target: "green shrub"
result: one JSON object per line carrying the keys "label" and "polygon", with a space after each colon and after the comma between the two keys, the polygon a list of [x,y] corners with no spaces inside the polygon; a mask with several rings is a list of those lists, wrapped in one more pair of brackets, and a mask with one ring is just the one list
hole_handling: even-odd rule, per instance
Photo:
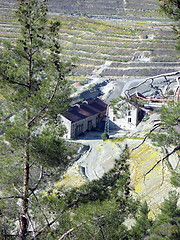
{"label": "green shrub", "polygon": [[106,133],[102,133],[102,135],[101,136],[103,141],[107,140],[108,138],[109,140],[109,135]]}

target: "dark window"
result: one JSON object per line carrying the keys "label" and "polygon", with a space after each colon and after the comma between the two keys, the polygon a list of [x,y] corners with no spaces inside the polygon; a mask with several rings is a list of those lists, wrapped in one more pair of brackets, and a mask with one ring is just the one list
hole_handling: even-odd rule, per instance
{"label": "dark window", "polygon": [[131,118],[128,118],[128,122],[131,123]]}
{"label": "dark window", "polygon": [[88,123],[88,130],[91,130],[92,128],[92,120],[89,120]]}

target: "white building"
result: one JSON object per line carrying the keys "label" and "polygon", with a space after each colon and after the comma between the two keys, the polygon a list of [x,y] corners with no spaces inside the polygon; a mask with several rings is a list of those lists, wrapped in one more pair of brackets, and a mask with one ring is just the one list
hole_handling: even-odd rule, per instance
{"label": "white building", "polygon": [[144,115],[144,112],[139,108],[137,108],[131,105],[131,108],[129,109],[120,116],[122,117],[118,117],[113,113],[113,109],[111,108],[109,108],[109,112],[110,128],[112,130],[120,130],[118,129],[130,130],[134,129],[140,122],[142,119]]}

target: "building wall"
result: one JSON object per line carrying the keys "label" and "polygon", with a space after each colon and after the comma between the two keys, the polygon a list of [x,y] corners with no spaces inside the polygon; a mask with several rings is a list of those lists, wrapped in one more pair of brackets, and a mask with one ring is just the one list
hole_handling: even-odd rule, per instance
{"label": "building wall", "polygon": [[131,130],[135,128],[138,124],[139,123],[138,118],[138,109],[132,106],[131,110],[127,110],[126,114],[125,112],[124,115],[124,116],[120,118],[117,118],[113,112],[113,109],[111,108],[109,108],[109,112],[110,126],[110,130],[116,130],[120,129]]}
{"label": "building wall", "polygon": [[86,118],[74,123],[72,123],[72,131],[71,135],[72,137],[76,137],[80,134],[86,132],[84,131],[90,130],[94,128],[96,128],[96,120],[98,116],[99,115],[96,115]]}
{"label": "building wall", "polygon": [[70,121],[63,116],[61,114],[62,123],[66,128],[67,132],[64,136],[65,138],[70,139],[71,137],[71,121]]}
{"label": "building wall", "polygon": [[87,131],[89,131],[96,128],[98,123],[102,121],[104,119],[106,112],[106,111],[103,112],[99,114],[96,114],[94,115],[81,120],[73,123],[64,117],[62,115],[62,121],[65,126],[67,130],[67,133],[64,137],[68,139],[77,137],[78,135]]}

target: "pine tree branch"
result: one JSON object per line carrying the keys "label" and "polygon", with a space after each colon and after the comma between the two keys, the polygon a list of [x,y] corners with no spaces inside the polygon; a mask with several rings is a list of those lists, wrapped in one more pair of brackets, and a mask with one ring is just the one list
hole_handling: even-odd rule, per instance
{"label": "pine tree branch", "polygon": [[12,84],[16,84],[20,86],[22,86],[28,88],[29,88],[29,85],[23,82],[24,83],[13,80],[11,80],[10,77],[4,74],[2,74],[5,80],[6,80],[10,83]]}
{"label": "pine tree branch", "polygon": [[13,186],[17,193],[20,194],[22,193],[15,187],[14,183],[13,182]]}
{"label": "pine tree branch", "polygon": [[75,227],[70,229],[62,235],[59,239],[59,240],[63,240],[71,233],[80,227],[84,224],[88,222],[87,221],[85,222],[84,222],[80,224]]}
{"label": "pine tree branch", "polygon": [[161,123],[156,123],[154,126],[144,138],[142,142],[137,146],[132,149],[132,151],[133,151],[140,147],[146,140],[151,133],[156,129],[161,126]]}
{"label": "pine tree branch", "polygon": [[36,119],[40,117],[41,113],[48,107],[55,95],[59,85],[59,81],[61,80],[57,81],[56,85],[52,94],[50,98],[49,99],[48,103],[46,105],[45,104],[43,108],[39,110],[39,112],[35,115],[37,116],[35,116],[28,122],[28,126],[31,126]]}
{"label": "pine tree branch", "polygon": [[[46,229],[51,227],[57,220],[59,218],[56,218],[50,222],[40,230],[39,229],[38,234],[37,232],[35,236],[36,238],[43,233]],[[30,239],[33,240],[34,240],[34,236],[33,238]]]}
{"label": "pine tree branch", "polygon": [[[39,205],[39,208],[42,213],[42,214],[44,217],[48,227],[49,225],[50,227],[50,221],[49,223],[48,219],[41,208],[39,201],[35,193],[34,194],[34,190],[32,193],[36,200],[38,205]],[[37,237],[37,236],[36,235],[36,237]]]}
{"label": "pine tree branch", "polygon": [[36,232],[31,218],[28,212],[28,219],[30,223],[32,228],[32,232],[34,236],[33,239],[33,240],[37,240],[36,236]]}
{"label": "pine tree branch", "polygon": [[[70,229],[63,234],[58,240],[64,240],[67,236],[68,238],[68,235],[76,230],[83,225],[89,222],[93,221],[97,221],[106,217],[115,213],[119,213],[117,212],[121,213],[122,211],[122,209],[118,209],[120,210],[115,210],[112,212],[105,215],[102,215],[98,217],[94,217],[86,221],[81,222],[80,224],[75,227]],[[45,226],[40,230],[38,232],[35,236],[36,238],[43,233],[46,229],[51,227],[58,219],[59,218],[56,218],[50,222],[46,221],[48,222],[46,226]],[[34,240],[34,238],[31,238],[31,240]]]}
{"label": "pine tree branch", "polygon": [[22,199],[23,196],[19,195],[20,196],[16,195],[18,196],[12,196],[0,197],[0,199]]}
{"label": "pine tree branch", "polygon": [[16,82],[18,81],[9,80],[10,83],[20,85],[18,86],[22,86],[28,88],[29,88],[29,85],[24,83]]}
{"label": "pine tree branch", "polygon": [[33,188],[31,188],[29,189],[33,192],[36,190],[40,183],[42,179],[44,171],[43,170],[43,166],[41,166],[41,168],[40,172],[39,177],[36,184]]}
{"label": "pine tree branch", "polygon": [[29,166],[30,169],[36,162],[37,161],[33,161]]}
{"label": "pine tree branch", "polygon": [[108,214],[99,216],[100,217],[94,217],[86,221],[84,221],[75,227],[70,229],[63,234],[58,240],[64,240],[68,235],[76,230],[83,225],[89,222],[94,221],[99,221],[99,220],[104,218],[110,215],[114,215],[112,214],[117,213],[119,212],[120,214],[122,210],[115,210],[113,211]]}
{"label": "pine tree branch", "polygon": [[164,163],[164,159],[162,162],[162,180],[160,186],[162,186],[164,182],[164,167],[165,169]]}
{"label": "pine tree branch", "polygon": [[[17,238],[17,234],[4,234],[2,233],[3,238],[4,236],[3,240],[16,239]],[[9,238],[6,238],[7,237]]]}
{"label": "pine tree branch", "polygon": [[152,168],[149,168],[151,169],[147,171],[144,175],[144,180],[145,178],[158,164],[170,156],[177,151],[180,150],[180,145],[179,145],[175,147],[170,153],[166,154],[167,155],[157,161]]}

